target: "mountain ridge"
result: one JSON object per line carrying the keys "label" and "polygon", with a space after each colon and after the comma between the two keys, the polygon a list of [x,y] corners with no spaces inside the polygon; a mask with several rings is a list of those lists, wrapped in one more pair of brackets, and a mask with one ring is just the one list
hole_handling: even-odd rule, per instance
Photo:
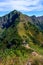
{"label": "mountain ridge", "polygon": [[[7,38],[7,35],[6,34],[9,34],[10,35],[10,33],[11,33],[11,36],[12,36],[12,33],[11,32],[9,33],[8,31],[10,31],[13,30],[13,28],[18,30],[16,30],[15,35],[17,31],[17,35],[21,36],[23,40],[24,39],[25,40],[25,36],[26,36],[26,39],[28,37],[28,34],[30,38],[32,39],[33,42],[35,42],[35,43],[41,43],[42,44],[43,38],[42,35],[43,33],[41,31],[43,31],[43,28],[41,29],[41,27],[43,27],[42,24],[40,25],[40,23],[36,16],[31,16],[31,17],[28,17],[27,15],[25,15],[20,12],[19,12],[15,10],[13,11],[12,12],[6,15],[7,15],[2,17],[2,20],[0,24],[2,26],[2,30],[5,29],[5,31],[4,32],[2,32],[2,38],[3,36],[6,38]],[[40,40],[38,37],[40,35],[40,37],[42,37]],[[10,28],[12,29],[10,30]],[[6,30],[7,32],[5,32]],[[6,33],[4,34],[4,32]],[[9,35],[8,37],[10,37]],[[41,32],[41,35],[40,32]],[[40,18],[38,17],[38,18]],[[21,27],[21,26],[23,26]],[[8,29],[8,31],[7,30]],[[15,31],[15,30],[13,32]],[[6,35],[4,36],[4,35]],[[35,36],[35,35],[37,35]],[[6,39],[6,40],[8,40]],[[34,40],[36,40],[34,41]],[[43,18],[43,17],[42,17]],[[27,32],[26,31],[27,31]],[[38,33],[39,33],[39,34]],[[5,36],[6,36],[6,37]],[[24,37],[23,37],[24,36]],[[8,39],[9,39],[9,38]]]}
{"label": "mountain ridge", "polygon": [[[37,26],[39,27],[37,28],[41,28],[39,29],[43,30],[43,16],[40,16],[36,17],[35,15],[31,16],[29,16],[25,15],[28,21]],[[13,15],[15,11],[18,15],[19,12],[19,15],[22,14],[22,13],[16,10],[13,11],[9,13],[10,14],[5,15],[0,18],[0,26],[3,27],[3,24],[8,22],[6,20],[10,19],[10,16],[14,16]],[[24,15],[24,14],[23,13],[23,15]],[[29,21],[29,19],[30,19],[30,20]],[[4,22],[3,23],[3,21],[4,21]]]}
{"label": "mountain ridge", "polygon": [[[42,23],[43,19],[42,20],[42,21],[39,20],[40,18],[39,16],[37,20],[37,17],[35,16],[30,16],[32,17],[22,14],[22,13],[15,10],[15,11],[10,12],[10,13],[5,16],[3,16],[0,22],[0,65],[27,65],[31,63],[31,65],[43,65],[43,26],[42,28],[43,24],[42,25],[43,21]],[[41,22],[41,24],[39,23]]]}

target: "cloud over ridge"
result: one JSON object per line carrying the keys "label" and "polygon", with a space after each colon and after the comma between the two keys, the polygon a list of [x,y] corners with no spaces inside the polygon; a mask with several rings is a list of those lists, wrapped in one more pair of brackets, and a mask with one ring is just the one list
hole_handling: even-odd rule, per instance
{"label": "cloud over ridge", "polygon": [[8,10],[15,9],[21,11],[34,11],[34,10],[38,11],[43,10],[43,5],[42,5],[40,0],[6,0],[3,2],[4,1],[0,2],[0,11],[4,11],[2,10],[6,11]]}
{"label": "cloud over ridge", "polygon": [[22,12],[23,10],[23,12],[36,11],[43,11],[43,0],[3,0],[5,1],[1,0],[0,3],[0,12],[4,12],[9,11],[15,10],[14,9]]}

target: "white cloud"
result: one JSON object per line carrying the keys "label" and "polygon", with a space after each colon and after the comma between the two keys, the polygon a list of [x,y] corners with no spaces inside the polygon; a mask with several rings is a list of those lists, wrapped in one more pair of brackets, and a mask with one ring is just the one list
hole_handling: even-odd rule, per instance
{"label": "white cloud", "polygon": [[0,2],[0,11],[7,11],[17,9],[15,10],[23,11],[27,11],[25,12],[32,11],[39,11],[43,10],[43,5],[42,5],[40,0],[5,0],[4,2]]}

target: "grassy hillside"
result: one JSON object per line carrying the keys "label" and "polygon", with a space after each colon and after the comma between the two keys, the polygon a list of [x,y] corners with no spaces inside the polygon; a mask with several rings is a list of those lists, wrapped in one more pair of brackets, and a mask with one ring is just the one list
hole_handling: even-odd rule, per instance
{"label": "grassy hillside", "polygon": [[[5,28],[1,29],[0,30],[0,65],[25,65],[29,63],[31,60],[31,64],[34,65],[43,65],[43,34],[42,30],[41,32],[39,28],[30,22],[32,20],[27,16],[20,13],[19,16],[18,13],[19,12],[14,13],[13,11],[13,15],[14,14],[12,18],[11,17],[8,19],[13,21],[9,23],[12,25],[8,25],[9,22],[5,24],[4,25]],[[18,17],[15,18],[15,15],[18,15]],[[36,54],[35,55],[31,53],[35,52]],[[9,27],[6,27],[7,26]]]}

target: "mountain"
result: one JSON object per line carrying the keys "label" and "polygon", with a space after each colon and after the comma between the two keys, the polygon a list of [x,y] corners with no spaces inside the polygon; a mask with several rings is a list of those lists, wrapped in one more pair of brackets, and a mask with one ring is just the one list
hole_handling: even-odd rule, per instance
{"label": "mountain", "polygon": [[39,29],[43,30],[43,16],[38,17],[34,16],[30,17],[32,18],[33,25],[34,24],[39,27]]}
{"label": "mountain", "polygon": [[28,64],[31,60],[31,65],[43,65],[43,16],[38,17],[34,16],[31,16],[31,17],[21,13],[21,12],[15,10],[13,11],[8,14],[4,16],[0,17],[0,65],[2,64],[2,65],[6,64],[4,65],[26,65],[27,62]]}
{"label": "mountain", "polygon": [[[19,17],[20,14],[23,14],[19,12],[15,10],[6,15],[2,17],[0,17],[0,26],[3,27],[8,25],[8,28],[10,24],[11,26],[10,22],[11,23],[13,19],[12,20],[13,16],[15,18]],[[26,20],[37,26],[42,30],[43,30],[43,16],[37,17],[34,15],[32,16],[27,16],[24,18],[28,19]]]}
{"label": "mountain", "polygon": [[15,11],[13,11],[10,13],[0,18],[0,25],[2,28],[6,27],[6,28],[10,26],[13,22],[14,20],[15,22],[15,19],[19,17],[20,13],[19,15],[19,11],[18,13],[15,9]]}

